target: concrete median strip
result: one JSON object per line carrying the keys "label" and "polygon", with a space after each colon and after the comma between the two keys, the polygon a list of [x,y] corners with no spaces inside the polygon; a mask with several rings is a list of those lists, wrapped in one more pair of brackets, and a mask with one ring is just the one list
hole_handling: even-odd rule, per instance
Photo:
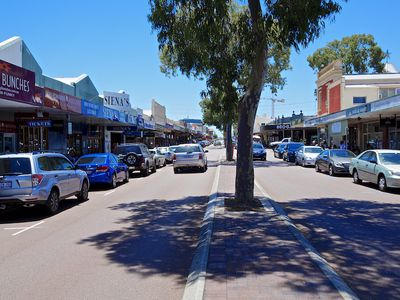
{"label": "concrete median strip", "polygon": [[304,236],[301,232],[293,222],[287,215],[282,207],[275,203],[269,195],[257,181],[254,183],[261,192],[265,198],[261,199],[264,209],[268,212],[275,212],[278,216],[288,227],[290,231],[293,235],[299,242],[305,250],[312,260],[320,269],[337,290],[344,300],[354,300],[359,299],[355,293],[321,255],[311,244]]}
{"label": "concrete median strip", "polygon": [[221,164],[221,156],[218,161],[219,164],[216,171],[205,214],[202,223],[200,235],[187,280],[182,300],[203,300],[207,266],[208,262],[209,250],[212,236],[215,211],[217,207],[223,205],[223,198],[218,198],[218,187]]}

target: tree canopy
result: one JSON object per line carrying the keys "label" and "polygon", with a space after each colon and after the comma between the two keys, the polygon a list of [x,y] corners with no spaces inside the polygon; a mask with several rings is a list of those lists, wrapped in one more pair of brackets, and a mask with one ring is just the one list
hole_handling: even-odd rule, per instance
{"label": "tree canopy", "polygon": [[382,73],[384,69],[384,65],[383,61],[386,57],[385,52],[378,45],[372,35],[368,34],[356,34],[351,36],[345,37],[341,40],[335,40],[329,43],[325,47],[318,49],[311,55],[307,59],[310,67],[314,70],[319,71],[330,63],[336,60],[341,60],[343,64],[344,72],[348,74],[355,73],[366,73],[372,70],[373,72]]}
{"label": "tree canopy", "polygon": [[[298,50],[315,39],[325,25],[325,21],[340,10],[341,6],[334,0],[261,0],[248,0],[246,6],[235,0],[149,0],[151,8],[149,20],[157,34],[161,56],[163,72],[174,75],[179,71],[187,76],[207,79],[207,91],[217,88],[218,92],[226,93],[226,87],[234,86],[238,94],[238,147],[236,173],[236,199],[241,202],[252,202],[254,198],[254,174],[252,152],[252,143],[253,127],[261,92],[266,86],[275,92],[284,85],[285,81],[281,75],[282,71],[289,68],[290,47]],[[213,108],[216,103],[205,102]],[[223,98],[209,97],[211,101]],[[221,107],[220,103],[215,107]]]}

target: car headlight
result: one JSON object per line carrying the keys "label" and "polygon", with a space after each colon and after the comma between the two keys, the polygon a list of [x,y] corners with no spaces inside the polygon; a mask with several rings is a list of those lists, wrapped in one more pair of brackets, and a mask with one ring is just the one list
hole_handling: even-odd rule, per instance
{"label": "car headlight", "polygon": [[337,167],[343,167],[343,164],[339,162],[334,162],[334,165]]}

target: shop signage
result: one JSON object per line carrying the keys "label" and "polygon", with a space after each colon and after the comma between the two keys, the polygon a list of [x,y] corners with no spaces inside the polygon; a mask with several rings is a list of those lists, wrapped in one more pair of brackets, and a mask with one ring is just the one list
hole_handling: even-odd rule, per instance
{"label": "shop signage", "polygon": [[82,102],[79,98],[69,95],[63,93],[52,89],[46,88],[44,90],[44,106],[71,112],[82,113]]}
{"label": "shop signage", "polygon": [[31,71],[22,68],[15,65],[2,60],[0,60],[0,98],[32,104],[34,104],[33,100],[35,91],[35,73]]}
{"label": "shop signage", "polygon": [[41,105],[45,104],[44,103],[44,89],[42,87],[36,86],[35,85],[35,90],[33,100],[34,104]]}
{"label": "shop signage", "polygon": [[144,131],[142,135],[142,137],[155,137],[155,132],[148,132]]}
{"label": "shop signage", "polygon": [[97,104],[84,99],[82,99],[82,114],[92,116],[101,117],[101,106]]}
{"label": "shop signage", "polygon": [[290,127],[292,126],[288,123],[284,123],[286,124],[280,124],[276,125],[276,129],[280,130],[284,130],[292,128]]}
{"label": "shop signage", "polygon": [[140,115],[138,115],[137,118],[137,126],[140,128],[144,128],[144,120],[142,116]]}
{"label": "shop signage", "polygon": [[52,121],[50,120],[34,120],[30,121],[26,121],[28,122],[26,123],[28,127],[52,127]]}
{"label": "shop signage", "polygon": [[399,107],[400,105],[400,95],[398,96],[397,96],[389,98],[382,100],[376,101],[371,103],[371,110],[372,112],[395,107]]}
{"label": "shop signage", "polygon": [[103,107],[103,116],[106,120],[107,119],[115,121],[119,121],[119,111],[106,107]]}
{"label": "shop signage", "polygon": [[129,94],[121,93],[110,92],[104,91],[104,106],[121,111],[127,111],[131,110],[131,107],[129,98]]}
{"label": "shop signage", "polygon": [[110,131],[119,131],[126,132],[133,131],[137,131],[137,126],[107,126],[107,130]]}
{"label": "shop signage", "polygon": [[125,137],[126,136],[137,137],[142,137],[142,132],[140,131],[127,131],[129,132],[124,132]]}
{"label": "shop signage", "polygon": [[149,129],[154,130],[155,128],[155,124],[149,121],[145,120],[144,121],[144,127],[145,129]]}
{"label": "shop signage", "polygon": [[346,117],[349,117],[364,113],[372,111],[371,110],[371,104],[364,104],[366,105],[362,105],[354,107],[350,109],[346,110]]}
{"label": "shop signage", "polygon": [[385,118],[380,117],[380,127],[396,127],[396,117],[383,117]]}
{"label": "shop signage", "polygon": [[174,125],[173,124],[169,124],[167,122],[165,127],[168,129],[173,129],[174,127]]}

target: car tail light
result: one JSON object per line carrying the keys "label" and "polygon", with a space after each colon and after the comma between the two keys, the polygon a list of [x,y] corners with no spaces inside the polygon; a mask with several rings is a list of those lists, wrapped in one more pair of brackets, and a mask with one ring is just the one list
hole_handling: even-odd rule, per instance
{"label": "car tail light", "polygon": [[173,160],[176,160],[176,154],[173,155]]}
{"label": "car tail light", "polygon": [[108,166],[98,166],[96,170],[96,172],[107,172],[108,170]]}
{"label": "car tail light", "polygon": [[34,187],[35,187],[39,185],[42,181],[43,177],[43,175],[39,174],[32,174],[31,179],[33,188]]}
{"label": "car tail light", "polygon": [[203,159],[203,154],[201,152],[199,155],[199,159]]}

